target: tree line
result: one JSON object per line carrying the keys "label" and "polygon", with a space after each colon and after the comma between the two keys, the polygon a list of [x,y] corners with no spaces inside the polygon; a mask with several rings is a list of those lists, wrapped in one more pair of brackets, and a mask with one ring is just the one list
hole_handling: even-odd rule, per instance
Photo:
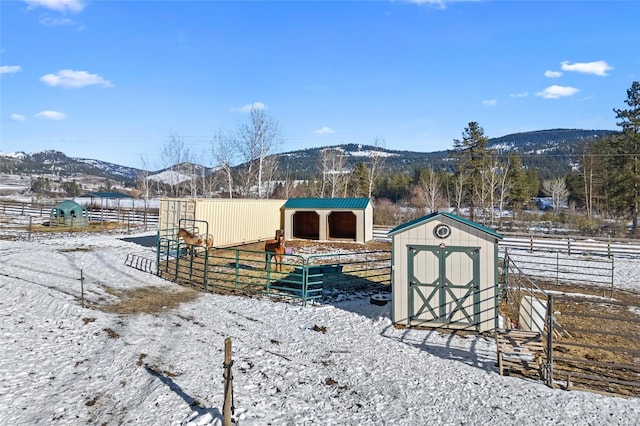
{"label": "tree line", "polygon": [[636,235],[640,197],[640,82],[634,82],[627,91],[626,108],[613,109],[620,130],[600,137],[584,139],[576,153],[568,157],[567,173],[562,176],[539,176],[536,166],[523,166],[522,157],[518,153],[503,154],[487,147],[489,140],[479,122],[470,122],[448,152],[445,167],[441,158],[430,160],[409,170],[385,170],[384,140],[374,139],[370,153],[354,166],[347,164],[347,155],[341,147],[322,148],[315,175],[299,181],[289,168],[280,169],[277,152],[281,141],[278,124],[260,107],[252,108],[248,122],[239,124],[235,130],[219,130],[211,139],[208,152],[198,154],[198,160],[207,157],[215,166],[209,170],[194,164],[196,155],[187,148],[184,140],[172,133],[163,146],[162,157],[170,173],[163,182],[153,182],[145,172],[139,177],[138,188],[146,199],[153,193],[177,197],[276,198],[309,197],[369,197],[375,200],[377,211],[391,224],[427,213],[450,208],[486,225],[502,227],[505,211],[510,212],[510,225],[525,217],[535,197],[548,197],[552,209],[545,217],[554,221],[564,221],[570,212],[582,231],[595,231],[613,220],[619,227],[629,220],[632,235]]}

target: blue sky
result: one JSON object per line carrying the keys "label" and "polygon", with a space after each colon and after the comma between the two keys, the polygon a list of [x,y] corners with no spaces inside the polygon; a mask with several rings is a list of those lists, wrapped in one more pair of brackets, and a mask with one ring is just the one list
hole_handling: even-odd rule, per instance
{"label": "blue sky", "polygon": [[371,144],[378,138],[386,148],[428,152],[451,148],[469,122],[477,121],[491,138],[517,132],[558,128],[617,129],[613,108],[625,108],[626,91],[640,76],[640,1],[161,1],[1,0],[0,5],[0,152],[58,150],[74,157],[94,158],[138,168],[144,155],[150,168],[162,167],[159,153],[171,134],[179,135],[202,164],[213,165],[208,150],[214,134],[220,130],[233,131],[248,120],[247,108],[259,105],[279,124],[281,141],[278,152],[345,143]]}

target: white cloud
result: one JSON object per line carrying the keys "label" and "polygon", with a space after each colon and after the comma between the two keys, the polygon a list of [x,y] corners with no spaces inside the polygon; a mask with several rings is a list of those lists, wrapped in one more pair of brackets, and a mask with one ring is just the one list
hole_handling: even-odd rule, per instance
{"label": "white cloud", "polygon": [[497,105],[497,100],[493,99],[489,100],[486,100],[482,101],[482,104],[486,106],[493,106]]}
{"label": "white cloud", "polygon": [[21,66],[12,66],[2,65],[4,66],[0,66],[0,74],[12,74],[21,71]]}
{"label": "white cloud", "polygon": [[607,72],[614,69],[604,61],[599,61],[584,63],[577,63],[571,64],[567,61],[562,61],[561,66],[562,70],[583,73],[588,74],[592,74],[600,76],[608,76]]}
{"label": "white cloud", "polygon": [[76,24],[72,19],[66,18],[56,18],[46,15],[41,17],[39,22],[43,25],[48,27],[71,26]]}
{"label": "white cloud", "polygon": [[539,92],[536,93],[536,95],[547,99],[557,99],[563,97],[571,96],[579,92],[579,89],[569,86],[564,86],[552,85]]}
{"label": "white cloud", "polygon": [[267,106],[264,104],[260,102],[255,102],[251,104],[247,104],[241,107],[231,109],[234,111],[245,113],[249,113],[253,110],[255,109],[260,110],[266,110]]}
{"label": "white cloud", "polygon": [[451,2],[456,0],[404,0],[404,1],[415,4],[420,5],[426,4],[427,5],[431,5],[441,9],[444,9],[447,2]]}
{"label": "white cloud", "polygon": [[9,118],[11,121],[15,121],[22,122],[27,120],[27,118],[23,115],[13,113],[15,114],[11,114]]}
{"label": "white cloud", "polygon": [[30,9],[40,7],[61,12],[79,13],[83,10],[85,6],[85,2],[80,0],[24,0],[28,5]]}
{"label": "white cloud", "polygon": [[561,76],[562,76],[563,73],[559,71],[554,71],[548,70],[544,72],[545,77],[552,78],[557,78]]}
{"label": "white cloud", "polygon": [[36,117],[46,119],[56,120],[60,120],[64,119],[68,117],[66,114],[60,112],[48,110],[44,111],[42,111],[37,114],[36,113]]}
{"label": "white cloud", "polygon": [[519,93],[513,93],[509,95],[512,98],[524,98],[528,96],[530,94],[527,92],[523,92]]}
{"label": "white cloud", "polygon": [[312,132],[317,135],[334,134],[335,132],[332,128],[325,126],[321,128],[314,131]]}
{"label": "white cloud", "polygon": [[85,71],[76,71],[67,69],[58,71],[56,74],[48,74],[41,77],[40,80],[47,85],[56,87],[58,86],[68,88],[79,88],[92,85],[100,85],[103,87],[113,87],[111,82],[96,74],[90,74]]}

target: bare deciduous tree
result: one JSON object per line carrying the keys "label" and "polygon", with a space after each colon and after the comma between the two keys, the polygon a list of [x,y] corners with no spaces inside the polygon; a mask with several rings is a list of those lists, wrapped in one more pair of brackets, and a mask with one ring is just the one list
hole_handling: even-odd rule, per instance
{"label": "bare deciduous tree", "polygon": [[171,133],[164,145],[160,155],[164,166],[170,172],[168,178],[169,182],[165,182],[169,185],[171,196],[180,196],[179,188],[182,181],[180,168],[189,157],[189,151],[185,144],[183,139],[179,137],[176,133]]}
{"label": "bare deciduous tree", "polygon": [[151,186],[149,178],[148,161],[145,156],[141,155],[140,159],[142,168],[140,172],[137,176],[136,186],[140,191],[144,201],[144,207],[146,211],[148,205],[148,201],[150,197],[150,192]]}
{"label": "bare deciduous tree", "polygon": [[367,170],[368,172],[368,198],[371,198],[373,189],[374,183],[382,171],[386,157],[384,153],[377,148],[383,148],[385,142],[378,138],[374,139],[374,147],[378,149],[372,151],[369,157]]}
{"label": "bare deciduous tree", "polygon": [[[251,108],[250,115],[250,123],[241,125],[238,132],[238,137],[236,143],[236,148],[244,161],[245,167],[241,172],[245,196],[249,196],[252,184],[257,184],[257,196],[261,197],[265,196],[263,189],[263,175],[271,174],[271,172],[265,173],[265,158],[272,154],[275,150],[279,135],[278,124],[266,115],[264,106],[257,105]],[[276,163],[269,163],[271,167]]]}
{"label": "bare deciduous tree", "polygon": [[219,130],[211,142],[211,154],[215,164],[224,175],[229,195],[229,198],[233,198],[233,186],[234,184],[232,170],[233,172],[233,163],[237,154],[236,147],[232,138],[225,134],[223,130]]}
{"label": "bare deciduous tree", "polygon": [[543,181],[543,192],[552,197],[552,200],[554,211],[557,212],[562,204],[566,201],[569,194],[569,191],[566,186],[564,179],[560,178],[556,178]]}
{"label": "bare deciduous tree", "polygon": [[349,174],[345,167],[346,161],[343,150],[340,148],[324,148],[321,153],[322,180],[321,197],[325,197],[327,189],[329,198],[333,198],[337,196],[339,190],[346,188],[348,182]]}

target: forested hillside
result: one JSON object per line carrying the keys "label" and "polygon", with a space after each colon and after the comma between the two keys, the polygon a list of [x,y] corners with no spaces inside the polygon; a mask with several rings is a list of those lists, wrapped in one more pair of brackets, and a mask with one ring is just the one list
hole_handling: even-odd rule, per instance
{"label": "forested hillside", "polygon": [[[584,144],[615,133],[615,131],[609,130],[556,129],[518,133],[495,138],[489,138],[487,148],[495,150],[498,155],[505,157],[512,152],[521,155],[523,167],[536,169],[539,177],[546,178],[566,175],[571,169]],[[347,144],[337,146],[344,152],[346,168],[354,169],[359,162],[366,161],[371,152],[384,152],[384,170],[388,172],[404,171],[409,174],[415,169],[424,167],[453,172],[456,164],[452,160],[451,151],[440,151],[428,152],[428,141],[423,152],[394,150],[387,147],[377,147],[369,145]],[[293,179],[304,179],[317,178],[321,172],[322,152],[326,147],[320,147],[274,155],[278,161],[280,171],[285,172]]]}

